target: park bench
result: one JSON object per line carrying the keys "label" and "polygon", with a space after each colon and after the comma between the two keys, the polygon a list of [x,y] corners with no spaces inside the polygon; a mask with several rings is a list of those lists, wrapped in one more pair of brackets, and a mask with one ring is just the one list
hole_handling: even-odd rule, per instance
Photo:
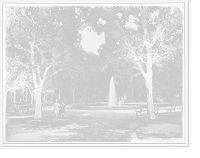
{"label": "park bench", "polygon": [[[29,112],[29,107],[28,109],[29,104],[24,104],[24,112]],[[12,109],[14,107],[17,112],[19,111],[18,108],[19,105],[15,103],[12,104]]]}
{"label": "park bench", "polygon": [[171,107],[171,111],[174,111],[174,114],[176,109],[179,110],[177,109],[182,109],[182,104],[173,104],[172,109]]}
{"label": "park bench", "polygon": [[25,111],[29,112],[29,107],[27,107],[31,105],[29,104],[24,104],[24,108],[25,106],[24,111],[25,113]]}
{"label": "park bench", "polygon": [[161,110],[166,110],[168,113],[168,110],[171,114],[172,110],[176,111],[175,110],[176,107],[175,104],[165,103],[157,103],[157,105],[155,107],[155,112],[156,110],[158,115],[158,111]]}
{"label": "park bench", "polygon": [[141,116],[143,112],[146,112],[147,114],[148,109],[147,104],[142,104],[140,105],[136,105],[134,108],[136,112],[136,116]]}
{"label": "park bench", "polygon": [[[175,112],[175,111],[177,108],[177,104],[165,103],[154,103],[154,109],[157,113],[158,115],[158,111],[161,110],[166,110],[168,113],[168,110],[171,114],[173,110],[174,114]],[[147,110],[147,105],[145,104],[141,104],[143,105],[139,105],[139,107],[136,111],[136,115],[137,117],[139,113],[141,116],[142,111]]]}

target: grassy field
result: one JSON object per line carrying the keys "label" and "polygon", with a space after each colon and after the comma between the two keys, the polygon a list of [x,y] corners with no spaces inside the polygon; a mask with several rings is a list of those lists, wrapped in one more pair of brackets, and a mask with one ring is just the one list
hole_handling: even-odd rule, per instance
{"label": "grassy field", "polygon": [[59,116],[56,120],[53,115],[53,105],[50,104],[42,106],[42,113],[43,118],[39,119],[34,119],[33,116],[34,110],[34,106],[30,106],[30,113],[20,114],[16,112],[13,107],[8,107],[8,110],[6,114],[6,141],[13,142],[28,142],[26,141],[35,142],[45,142],[49,141],[58,142],[81,142],[125,142],[140,143],[165,142],[180,143],[184,141],[183,136],[182,113],[180,112],[174,114],[166,113],[165,114],[161,113],[157,115],[155,120],[148,120],[144,114],[140,117],[135,117],[135,110],[134,110],[137,106],[137,104],[128,104],[114,107],[110,108],[106,105],[98,104],[94,104],[90,103],[89,105],[71,104],[67,106],[66,111],[64,119]]}
{"label": "grassy field", "polygon": [[155,120],[149,120],[143,117],[139,117],[135,120],[129,124],[127,125],[127,129],[132,130],[127,134],[128,136],[127,137],[128,141],[140,143],[153,143],[151,142],[162,143],[167,142],[167,143],[171,142],[172,143],[180,143],[184,142],[183,135],[182,113],[178,113],[174,114],[163,114],[157,115]]}

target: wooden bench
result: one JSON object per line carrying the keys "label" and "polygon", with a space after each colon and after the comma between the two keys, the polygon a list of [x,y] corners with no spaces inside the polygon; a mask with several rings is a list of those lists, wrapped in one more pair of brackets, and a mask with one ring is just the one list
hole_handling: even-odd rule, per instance
{"label": "wooden bench", "polygon": [[144,105],[138,105],[134,107],[134,108],[136,112],[136,116],[138,116],[142,115],[143,112],[147,112],[148,110],[147,104],[142,104]]}
{"label": "wooden bench", "polygon": [[14,107],[16,111],[18,111],[18,107],[19,105],[15,103],[13,103],[11,104],[12,108]]}
{"label": "wooden bench", "polygon": [[[18,111],[19,113],[18,107],[19,105],[15,103],[13,103],[12,105],[12,109],[14,107],[17,113]],[[24,104],[24,112],[29,112],[29,107],[28,109],[29,104]]]}
{"label": "wooden bench", "polygon": [[156,110],[158,115],[158,111],[161,110],[166,110],[168,112],[169,111],[171,113],[173,109],[175,112],[176,107],[175,104],[165,103],[157,103],[156,107],[155,108],[155,112]]}
{"label": "wooden bench", "polygon": [[173,104],[172,109],[171,107],[171,112],[173,110],[175,114],[175,112],[176,109],[180,109],[180,106],[182,109],[182,104]]}
{"label": "wooden bench", "polygon": [[24,113],[25,111],[29,112],[29,110],[28,106],[30,106],[30,104],[24,104]]}
{"label": "wooden bench", "polygon": [[[183,109],[182,105],[175,103],[154,103],[154,110],[157,115],[161,110],[166,112],[173,113],[174,113],[179,109],[181,113],[183,110]],[[139,106],[135,107],[137,117],[138,116],[142,115],[143,112],[148,113],[148,108],[147,104],[142,104],[144,105],[137,105]]]}
{"label": "wooden bench", "polygon": [[[141,106],[140,104],[138,110],[136,110],[136,115],[137,117],[139,112],[141,116],[142,111],[144,111],[144,109],[147,110],[147,104],[142,104]],[[154,102],[154,109],[157,105],[156,102],[155,104]]]}

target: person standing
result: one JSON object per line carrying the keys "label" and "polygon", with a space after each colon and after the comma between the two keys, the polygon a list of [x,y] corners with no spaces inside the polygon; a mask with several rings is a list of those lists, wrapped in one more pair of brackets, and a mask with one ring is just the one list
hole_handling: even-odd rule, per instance
{"label": "person standing", "polygon": [[64,101],[62,101],[60,111],[61,109],[62,117],[64,117],[65,113],[65,105]]}
{"label": "person standing", "polygon": [[58,116],[59,112],[59,104],[57,99],[56,102],[54,104],[54,116]]}

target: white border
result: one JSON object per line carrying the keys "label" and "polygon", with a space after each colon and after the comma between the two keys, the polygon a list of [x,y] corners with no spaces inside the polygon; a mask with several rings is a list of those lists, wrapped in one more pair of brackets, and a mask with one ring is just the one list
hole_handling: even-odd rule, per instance
{"label": "white border", "polygon": [[[43,1],[39,0],[35,0],[34,3],[88,3],[184,3],[185,5],[185,38],[185,143],[147,143],[149,144],[142,143],[136,144],[138,143],[59,143],[61,144],[55,143],[48,144],[42,143],[19,143],[21,144],[13,143],[7,143],[3,144],[3,87],[4,89],[3,82],[3,42],[0,43],[1,52],[0,61],[1,64],[0,69],[1,74],[0,77],[0,86],[1,84],[0,93],[0,102],[1,100],[0,107],[0,147],[188,147],[189,145],[189,25],[189,9],[188,11],[189,5],[189,1],[187,0],[162,0],[164,1],[158,0],[152,0],[148,1],[140,0],[133,0],[135,1],[125,0],[121,1],[117,0],[103,0],[99,1],[95,0],[82,0],[84,1],[78,0],[68,0],[67,2],[63,0],[56,0],[58,1],[51,0],[47,0]],[[3,41],[3,3],[27,3],[27,0],[16,1],[12,0],[3,0],[1,4],[0,5],[0,11],[1,9],[0,15],[1,19],[0,23],[2,28],[0,29],[1,41]]]}
{"label": "white border", "polygon": [[[189,29],[189,25],[188,24],[190,23],[185,23],[190,19],[186,19],[188,18],[187,13],[186,15],[187,9],[185,5],[184,18],[184,28],[183,26],[184,30],[184,53],[183,60],[184,60],[183,64],[184,64],[183,68],[185,69],[183,69],[184,73],[183,71],[184,76],[183,79],[183,83],[186,83],[184,84],[183,85],[184,101],[183,105],[184,103],[183,109],[184,109],[183,113],[184,111],[184,118],[182,118],[183,122],[187,123],[185,122],[190,121],[186,119],[188,118],[189,119],[187,116],[189,115],[189,96],[188,91],[189,93],[188,89],[189,90],[188,86],[190,85],[186,84],[189,82],[189,77],[188,79],[189,73],[189,66],[185,64],[189,64],[189,44],[187,46],[186,41],[187,43],[190,42],[185,39],[189,39],[189,35],[188,35],[186,30],[188,26],[188,30]],[[186,142],[187,141],[189,141],[186,135],[187,135],[187,128],[189,128],[188,124],[185,124],[184,129],[185,134],[184,134]],[[188,106],[186,106],[187,104]],[[189,142],[188,143],[189,145]]]}
{"label": "white border", "polygon": [[106,4],[110,3],[115,4],[123,4],[127,3],[132,4],[149,4],[160,3],[158,4],[165,3],[184,3],[191,2],[188,0],[134,0],[134,2],[131,0],[122,0],[124,1],[118,0],[66,0],[56,0],[58,1],[53,0],[49,0],[48,2],[44,0],[33,0],[35,1],[19,0],[14,1],[12,0],[5,0],[1,2],[4,3],[10,4],[8,3],[17,4],[15,3],[22,4],[32,4],[30,3],[37,4],[35,3],[40,4],[44,3],[47,4]]}
{"label": "white border", "polygon": [[[0,84],[1,82],[0,87],[1,85],[0,90],[0,97],[2,101],[3,95],[3,86],[4,88],[3,83],[3,63],[1,63],[0,66],[1,73],[0,74]],[[1,126],[0,131],[1,129],[0,134],[0,146],[3,146],[3,140],[2,142],[3,138],[3,127],[2,129],[3,121],[3,114],[1,118],[0,116],[0,128]],[[3,42],[3,36],[2,36],[1,40],[2,40],[1,43],[1,49],[3,53],[3,45],[4,45]],[[0,14],[2,18],[3,8],[3,4],[1,7],[1,11]],[[0,60],[3,61],[3,54],[2,52],[0,55]],[[0,110],[2,114],[3,112],[3,106],[1,103]],[[1,29],[1,35],[4,35],[3,34],[3,28],[1,28]],[[3,26],[2,22],[3,22],[1,19],[1,26]]]}

